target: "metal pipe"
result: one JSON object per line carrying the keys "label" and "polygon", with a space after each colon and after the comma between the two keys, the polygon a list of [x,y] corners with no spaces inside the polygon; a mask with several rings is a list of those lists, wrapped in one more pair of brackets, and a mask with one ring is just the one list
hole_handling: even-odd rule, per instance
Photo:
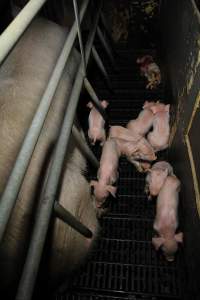
{"label": "metal pipe", "polygon": [[75,230],[87,238],[92,238],[93,234],[87,227],[76,219],[72,214],[56,201],[55,200],[54,207],[54,212],[56,216],[57,217],[70,226]]}
{"label": "metal pipe", "polygon": [[103,75],[105,79],[106,83],[108,87],[111,91],[113,90],[112,87],[109,77],[108,73],[107,72],[99,55],[94,45],[92,48],[92,52],[94,59],[96,63],[99,68],[99,69]]}
{"label": "metal pipe", "polygon": [[80,26],[80,22],[79,18],[78,11],[77,1],[75,0],[73,0],[73,3],[75,15],[76,22],[78,34],[79,43],[81,54],[82,60],[83,62],[83,66],[84,76],[86,76],[86,70],[85,57],[83,45],[82,38],[81,30]]}
{"label": "metal pipe", "polygon": [[[1,241],[7,225],[10,215],[15,204],[16,199],[23,179],[35,146],[42,128],[58,84],[63,72],[65,66],[71,52],[72,47],[76,37],[77,32],[76,23],[74,22],[60,55],[58,59],[54,70],[52,74],[49,82],[39,105],[36,113],[34,117],[31,125],[25,138],[23,144],[19,153],[11,174],[9,178],[5,189],[0,201],[0,241]],[[89,2],[89,0],[85,0],[81,8],[80,17],[81,21],[82,21]]]}
{"label": "metal pipe", "polygon": [[0,36],[0,65],[5,58],[23,33],[26,29],[35,16],[47,0],[30,0],[26,5],[11,23]]}
{"label": "metal pipe", "polygon": [[72,129],[72,133],[74,137],[78,147],[80,150],[82,152],[95,168],[99,168],[99,163],[97,159],[89,147],[86,141],[81,135],[80,131],[79,131],[75,125],[73,125]]}
{"label": "metal pipe", "polygon": [[107,54],[110,59],[112,65],[115,71],[119,70],[117,68],[117,66],[115,60],[113,56],[111,48],[108,43],[104,37],[102,32],[100,28],[99,27],[98,25],[97,29],[97,33],[100,40]]}
{"label": "metal pipe", "polygon": [[108,118],[104,108],[101,106],[100,101],[94,90],[92,86],[87,78],[84,78],[84,85],[91,98],[91,100],[95,107],[102,116],[107,123],[108,119]]}
{"label": "metal pipe", "polygon": [[[81,61],[73,87],[63,123],[56,147],[52,163],[52,167],[49,174],[45,191],[44,192],[44,196],[40,204],[28,252],[25,264],[19,286],[16,299],[19,300],[30,300],[33,292],[33,289],[37,274],[46,236],[51,215],[55,200],[58,183],[62,169],[63,164],[68,145],[75,114],[84,78],[83,73],[83,64]],[[102,1],[101,1],[96,11],[95,16],[94,23],[90,32],[85,51],[86,63],[86,67],[88,62],[99,18]]]}

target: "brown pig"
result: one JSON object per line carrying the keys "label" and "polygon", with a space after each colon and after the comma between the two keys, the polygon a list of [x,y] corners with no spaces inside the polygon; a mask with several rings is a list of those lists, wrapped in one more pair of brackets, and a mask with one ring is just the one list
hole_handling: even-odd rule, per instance
{"label": "brown pig", "polygon": [[141,111],[137,118],[137,119],[129,121],[129,123],[125,126],[133,133],[135,133],[139,135],[143,136],[149,131],[153,124],[154,115],[152,111],[149,109],[145,109]]}
{"label": "brown pig", "polygon": [[164,161],[159,161],[152,166],[152,168],[147,171],[148,173],[146,177],[146,182],[145,191],[148,195],[149,193],[149,198],[150,200],[151,196],[157,196],[159,193],[168,175],[173,175],[173,169],[171,165],[168,162]]}
{"label": "brown pig", "polygon": [[[105,142],[106,136],[104,127],[105,123],[105,122],[102,116],[101,115],[91,102],[90,101],[87,105],[91,110],[89,116],[89,123],[88,136],[91,141],[91,142],[93,146],[96,142],[97,141],[101,141],[101,146]],[[101,101],[101,105],[104,109],[105,108],[107,107],[109,103],[105,100]]]}
{"label": "brown pig", "polygon": [[141,75],[145,76],[147,79],[149,83],[147,84],[146,88],[150,88],[150,89],[154,88],[161,83],[161,74],[160,70],[158,66],[154,61],[153,57],[150,55],[144,55],[143,57],[139,58],[138,58],[136,62],[140,65],[140,71]]}
{"label": "brown pig", "polygon": [[148,141],[152,146],[156,152],[162,150],[166,149],[168,146],[170,132],[169,119],[169,112],[167,111],[163,111],[155,114],[154,120],[153,123],[153,131],[148,134],[147,139]]}
{"label": "brown pig", "polygon": [[167,177],[157,199],[156,216],[153,227],[156,232],[158,233],[159,237],[152,237],[152,243],[157,251],[161,246],[161,248],[165,256],[168,261],[173,261],[175,253],[178,249],[178,243],[183,243],[183,234],[184,233],[180,232],[176,234],[176,230],[178,226],[178,217],[177,212],[179,199],[178,196],[180,189],[180,182],[176,176],[172,175]]}
{"label": "brown pig", "polygon": [[100,161],[100,167],[98,171],[98,181],[96,181],[92,180],[90,184],[95,187],[94,188],[94,195],[96,200],[96,204],[97,208],[100,208],[105,201],[107,197],[111,194],[115,197],[116,192],[117,188],[113,186],[112,185],[117,181],[118,177],[118,163],[120,155],[117,145],[115,140],[111,138],[106,141],[103,147],[102,153]]}

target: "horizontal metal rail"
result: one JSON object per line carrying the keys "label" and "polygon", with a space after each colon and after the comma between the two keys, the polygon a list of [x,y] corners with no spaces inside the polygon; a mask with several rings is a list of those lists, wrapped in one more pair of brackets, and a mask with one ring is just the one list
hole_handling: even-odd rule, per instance
{"label": "horizontal metal rail", "polygon": [[[77,106],[84,78],[83,71],[83,63],[81,61],[73,87],[66,113],[56,147],[51,167],[43,197],[39,208],[29,248],[28,253],[18,291],[16,299],[19,300],[27,300],[31,299],[36,278],[43,249],[48,228],[50,219],[54,205],[58,183],[60,178],[65,155],[66,154],[72,127]],[[95,20],[89,35],[85,50],[85,57],[86,67],[90,56],[91,50],[95,35],[100,13],[102,3],[100,2],[95,14],[94,19]]]}
{"label": "horizontal metal rail", "polygon": [[20,37],[41,8],[47,0],[30,0],[17,16],[0,36],[0,66],[1,64]]}
{"label": "horizontal metal rail", "polygon": [[87,238],[92,238],[93,234],[87,227],[80,222],[68,211],[61,205],[56,201],[55,200],[54,206],[54,210],[55,216],[62,220],[62,221],[66,223],[81,234]]}
{"label": "horizontal metal rail", "polygon": [[[8,180],[8,182],[0,201],[0,241],[1,241],[7,225],[10,215],[15,204],[18,193],[20,189],[21,185],[23,179],[36,144],[40,133],[44,123],[57,87],[70,54],[77,34],[77,27],[75,21],[69,33],[63,48],[59,57],[57,61],[56,65],[46,89],[39,105],[36,113],[34,117],[31,125],[25,138],[11,174]],[[82,21],[88,5],[89,0],[85,0],[81,8],[80,15],[80,20]]]}

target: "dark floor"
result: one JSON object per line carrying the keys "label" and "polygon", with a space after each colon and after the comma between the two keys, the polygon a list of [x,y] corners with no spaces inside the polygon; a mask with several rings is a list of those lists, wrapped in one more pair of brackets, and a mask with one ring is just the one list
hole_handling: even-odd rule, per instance
{"label": "dark floor", "polygon": [[[107,299],[144,299],[148,300],[183,299],[182,294],[183,271],[181,269],[181,259],[178,254],[175,262],[171,263],[166,262],[161,253],[157,253],[152,246],[151,241],[153,233],[152,227],[155,211],[155,203],[147,200],[144,190],[144,175],[137,172],[134,167],[124,157],[120,161],[120,176],[118,188],[118,197],[112,203],[110,212],[101,220],[102,228],[101,235],[88,263],[82,269],[80,275],[73,283],[70,289],[62,294],[57,294],[57,300],[96,299],[94,300]],[[155,100],[164,99],[164,89],[162,84],[158,89],[148,92],[145,88],[145,80],[139,75],[139,71],[135,63],[137,56],[145,53],[156,54],[152,50],[136,51],[122,47],[117,50],[116,61],[119,67],[119,73],[114,73],[105,55],[101,49],[100,55],[104,57],[104,61],[110,76],[115,93],[113,94],[108,91],[101,77],[97,74],[95,78],[91,78],[92,83],[101,99],[106,99],[110,102],[109,111],[110,124],[115,124],[124,125],[131,119],[136,118],[142,107],[144,101],[150,99]],[[162,152],[159,156],[167,160],[167,152]]]}

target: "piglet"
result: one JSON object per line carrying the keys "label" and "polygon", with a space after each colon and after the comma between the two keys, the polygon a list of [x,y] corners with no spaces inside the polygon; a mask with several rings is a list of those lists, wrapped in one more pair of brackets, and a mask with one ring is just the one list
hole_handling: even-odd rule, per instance
{"label": "piglet", "polygon": [[118,163],[120,155],[117,145],[115,140],[111,138],[106,141],[103,147],[102,153],[100,161],[100,166],[98,172],[98,181],[96,181],[92,180],[90,184],[90,185],[94,187],[94,194],[97,208],[100,208],[105,201],[106,199],[109,195],[110,192],[114,198],[116,193],[117,188],[113,186],[112,185],[117,181],[118,177]]}
{"label": "piglet", "polygon": [[151,101],[152,102],[145,101],[144,106],[143,104],[143,109],[148,109],[152,111],[154,115],[155,114],[158,112],[160,112],[164,111],[169,112],[170,106],[169,104],[165,105],[166,104],[160,103],[158,100],[157,102]]}
{"label": "piglet", "polygon": [[[97,141],[101,141],[101,145],[103,145],[105,141],[106,137],[105,130],[104,128],[105,122],[103,118],[100,113],[96,109],[92,103],[93,102],[89,102],[87,105],[91,110],[89,116],[89,123],[88,136],[93,146],[96,142]],[[109,103],[105,100],[101,101],[101,105],[104,109],[105,108],[107,107]]]}
{"label": "piglet", "polygon": [[[145,138],[141,137],[138,141],[134,142],[135,141],[128,141],[121,139],[115,138],[116,142],[121,155],[125,155],[129,161],[135,165],[135,160],[153,161],[154,160],[157,158],[154,151],[152,147]],[[143,162],[145,169],[146,163],[147,162]]]}
{"label": "piglet", "polygon": [[148,141],[152,146],[156,152],[162,150],[166,149],[168,146],[169,138],[170,134],[169,119],[169,111],[163,111],[155,114],[153,124],[153,131],[148,134],[147,139]]}
{"label": "piglet", "polygon": [[149,131],[153,124],[154,115],[152,111],[149,109],[143,109],[138,116],[137,119],[129,121],[129,123],[125,126],[133,133],[135,133],[139,135],[143,136]]}
{"label": "piglet", "polygon": [[168,162],[164,161],[159,161],[152,166],[152,168],[147,171],[145,190],[145,192],[150,196],[147,198],[151,199],[151,196],[157,196],[159,193],[168,175],[173,175],[173,169],[171,165]]}
{"label": "piglet", "polygon": [[139,141],[141,138],[141,136],[135,132],[133,132],[130,130],[122,126],[111,126],[109,132],[109,137],[112,138],[116,138],[124,140],[124,141],[135,142]]}
{"label": "piglet", "polygon": [[163,186],[158,196],[156,210],[156,216],[153,227],[156,232],[158,233],[159,237],[152,237],[152,243],[157,251],[161,246],[161,248],[166,258],[170,262],[174,260],[175,253],[178,249],[178,243],[183,243],[183,234],[184,233],[180,232],[176,234],[176,230],[178,226],[178,218],[177,211],[178,207],[180,186],[180,182],[176,176],[172,175],[167,177]]}

